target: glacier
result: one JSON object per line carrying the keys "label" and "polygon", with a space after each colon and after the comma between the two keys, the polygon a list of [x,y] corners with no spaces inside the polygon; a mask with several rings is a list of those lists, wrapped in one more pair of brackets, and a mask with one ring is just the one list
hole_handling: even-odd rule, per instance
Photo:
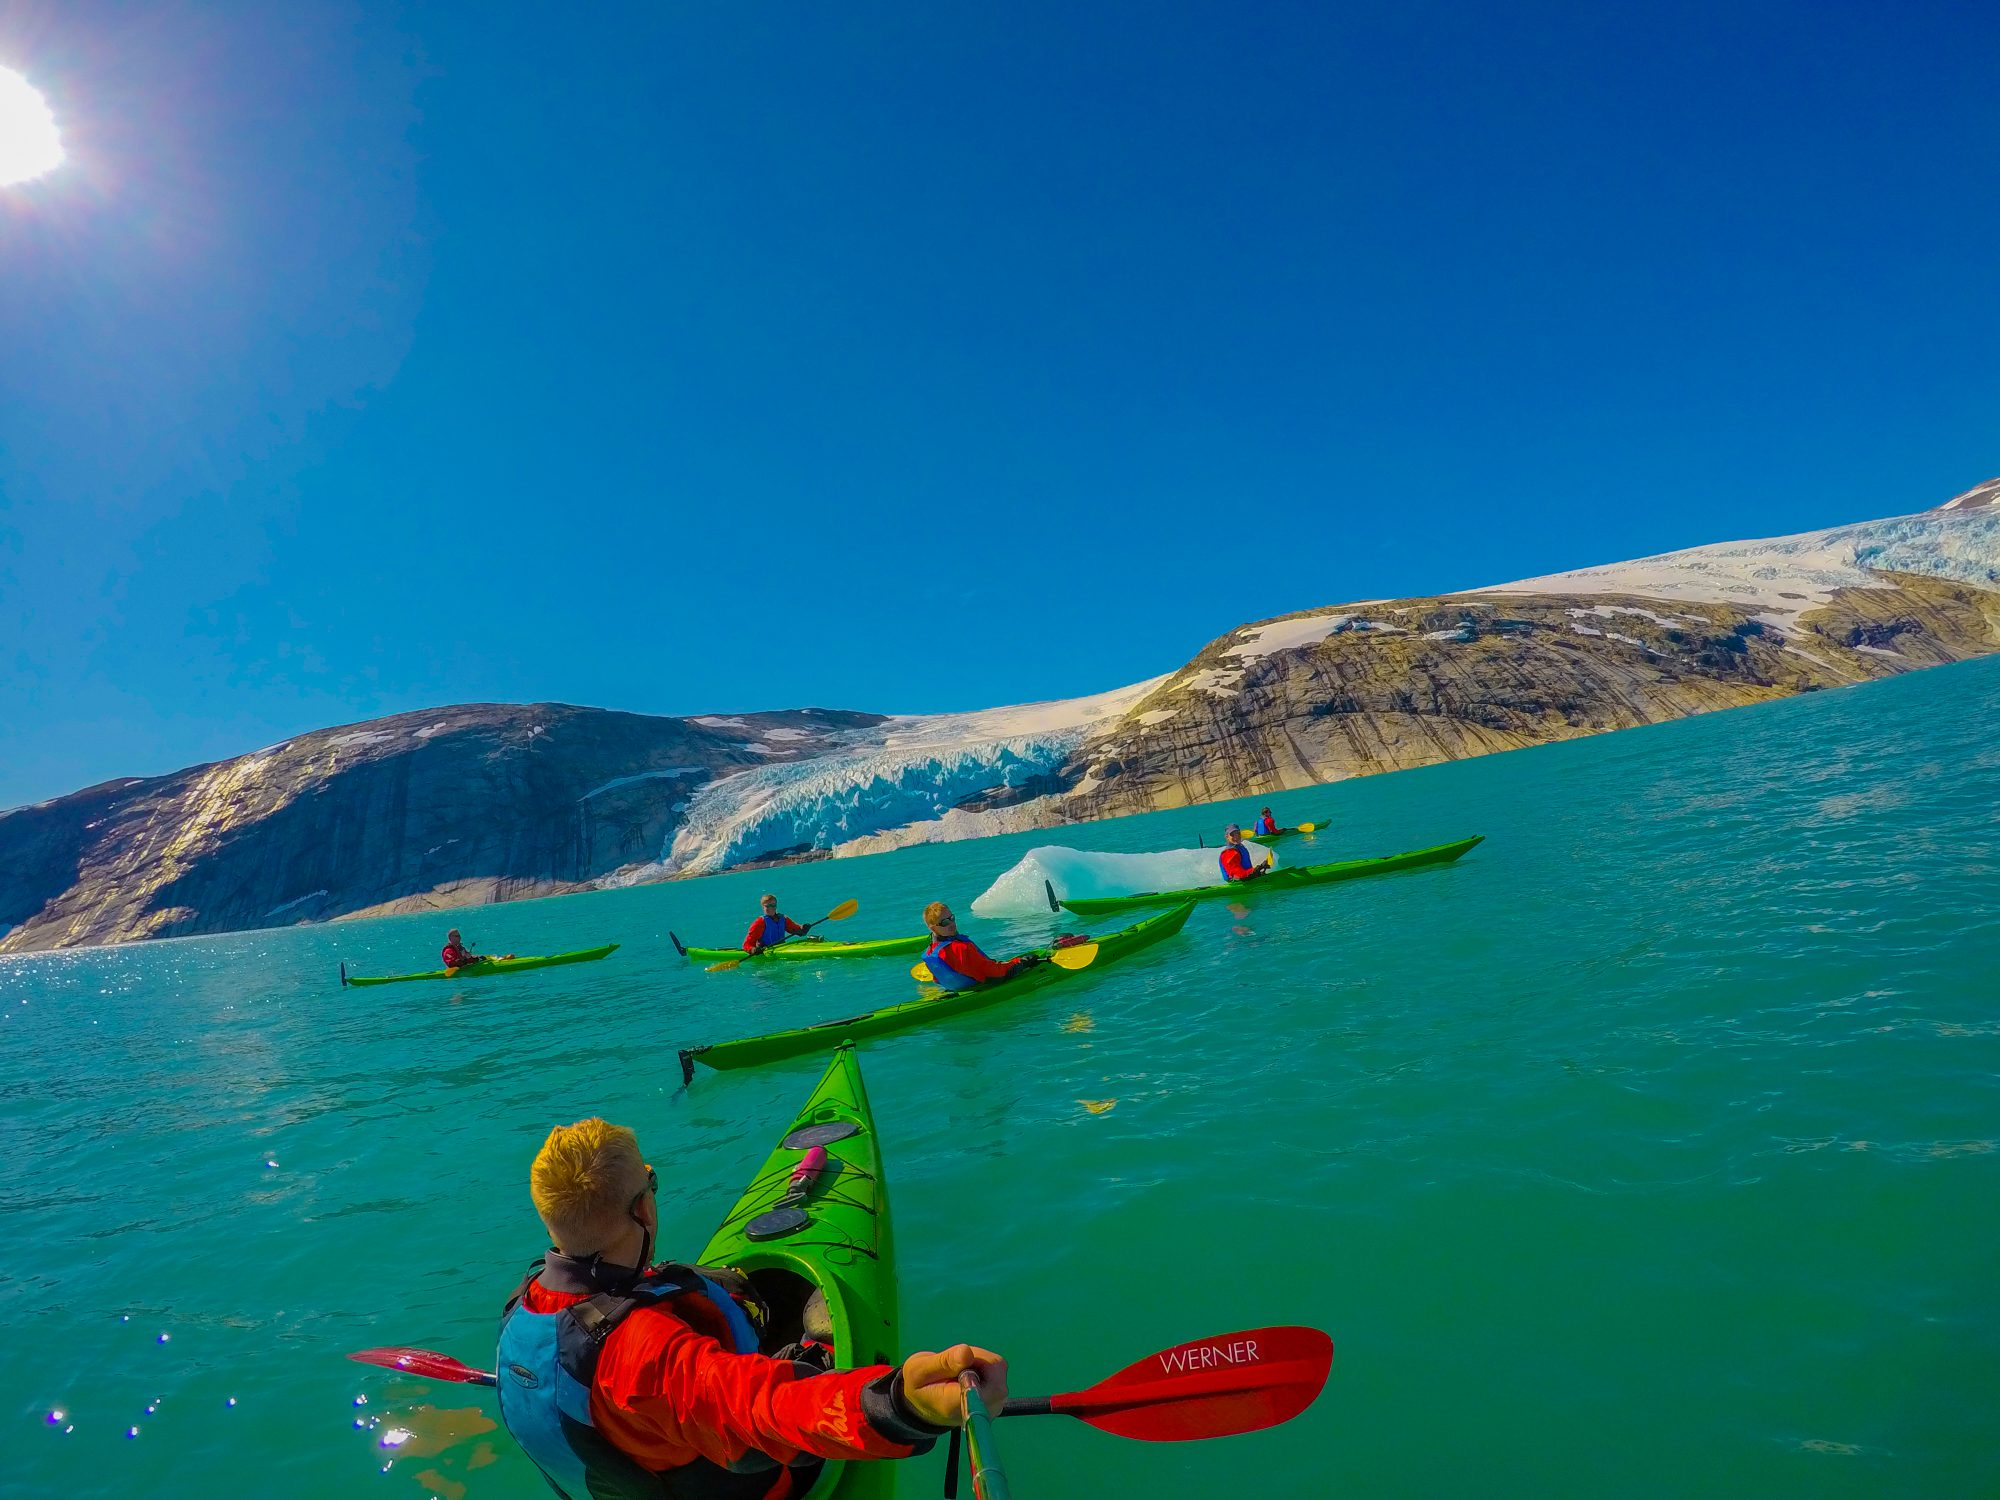
{"label": "glacier", "polygon": [[1057,770],[1094,730],[1117,719],[1165,679],[1157,678],[1096,695],[956,714],[895,716],[876,725],[844,732],[831,750],[811,758],[751,768],[713,781],[694,792],[682,822],[654,867],[624,874],[621,882],[654,874],[705,874],[780,854],[809,850],[831,853],[862,840],[935,823],[968,798],[1000,787],[1019,788]]}

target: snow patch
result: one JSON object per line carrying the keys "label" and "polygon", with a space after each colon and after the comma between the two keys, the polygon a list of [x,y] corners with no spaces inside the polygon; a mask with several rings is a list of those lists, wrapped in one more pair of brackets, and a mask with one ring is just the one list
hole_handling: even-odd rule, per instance
{"label": "snow patch", "polygon": [[1140,725],[1150,727],[1172,719],[1178,716],[1178,709],[1158,709],[1145,711],[1134,716],[1134,721]]}
{"label": "snow patch", "polygon": [[1189,691],[1205,692],[1217,696],[1232,696],[1240,690],[1244,673],[1241,669],[1230,671],[1218,669],[1203,669],[1193,674],[1178,685]]}
{"label": "snow patch", "polygon": [[577,801],[587,801],[603,793],[629,784],[658,779],[675,779],[691,775],[707,775],[707,768],[702,766],[681,766],[661,769],[615,778],[583,794]]}
{"label": "snow patch", "polygon": [[1573,618],[1591,617],[1610,620],[1622,615],[1646,619],[1664,628],[1678,628],[1683,625],[1706,626],[1710,623],[1699,616],[1683,615],[1664,616],[1651,610],[1632,606],[1610,605],[1567,609],[1566,613]]}
{"label": "snow patch", "polygon": [[815,737],[808,732],[787,727],[775,727],[765,730],[763,738],[768,741],[807,741]]}
{"label": "snow patch", "polygon": [[740,717],[703,716],[695,718],[692,722],[711,728],[748,728],[746,721]]}
{"label": "snow patch", "polygon": [[1350,614],[1321,614],[1249,628],[1238,633],[1244,644],[1222,651],[1221,656],[1248,661],[1322,642],[1355,617]]}
{"label": "snow patch", "polygon": [[[381,731],[356,731],[332,737],[326,744],[330,747],[343,747],[353,745],[369,745],[387,742],[397,738],[393,733]],[[275,750],[261,753],[266,755],[276,753]]]}
{"label": "snow patch", "polygon": [[427,740],[437,735],[448,731],[451,726],[444,720],[424,728],[413,732],[413,736],[421,740]]}
{"label": "snow patch", "polygon": [[265,920],[314,900],[326,897],[330,893],[325,889],[321,889],[284,903],[266,913]]}
{"label": "snow patch", "polygon": [[1941,511],[1971,510],[1983,506],[2000,506],[2000,479],[1994,479],[1985,482],[1957,496],[1937,508]]}

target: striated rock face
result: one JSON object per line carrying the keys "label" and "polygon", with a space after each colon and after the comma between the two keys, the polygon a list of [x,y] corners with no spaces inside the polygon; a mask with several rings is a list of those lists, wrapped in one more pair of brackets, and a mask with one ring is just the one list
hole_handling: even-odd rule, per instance
{"label": "striated rock face", "polygon": [[565,891],[658,855],[698,785],[781,758],[809,756],[840,733],[880,722],[880,716],[815,710],[684,720],[552,704],[459,706],[308,734],[258,753],[161,777],[113,782],[0,816],[0,906],[1,952],[220,931],[347,915],[462,905]]}
{"label": "striated rock face", "polygon": [[1067,818],[1095,818],[1261,793],[1640,725],[1867,679],[2000,650],[2000,592],[1910,575],[1882,575],[1883,587],[1846,590],[1782,627],[1745,608],[1633,597],[1518,594],[1401,601],[1336,616],[1294,615],[1214,642],[1113,729],[1081,747],[1071,763],[1060,811]]}
{"label": "striated rock face", "polygon": [[1710,546],[1452,595],[1313,610],[1238,628],[1168,676],[1087,698],[954,715],[894,716],[814,710],[672,719],[552,704],[460,706],[317,732],[255,754],[162,777],[113,782],[0,815],[0,952],[498,901],[615,883],[1014,831],[1279,790],[1676,718],[2000,651],[2000,479],[1925,513],[1793,536]]}

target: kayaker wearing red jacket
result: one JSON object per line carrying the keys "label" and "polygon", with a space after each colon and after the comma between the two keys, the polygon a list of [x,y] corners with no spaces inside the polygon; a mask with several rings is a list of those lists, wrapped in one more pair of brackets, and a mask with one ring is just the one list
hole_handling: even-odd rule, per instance
{"label": "kayaker wearing red jacket", "polygon": [[1261,810],[1260,816],[1256,822],[1253,831],[1258,834],[1269,836],[1277,834],[1281,831],[1270,808],[1266,807]]}
{"label": "kayaker wearing red jacket", "polygon": [[760,901],[762,915],[754,920],[742,944],[743,950],[750,955],[781,944],[790,936],[806,935],[808,929],[778,912],[778,903],[775,894],[765,894]]}
{"label": "kayaker wearing red jacket", "polygon": [[1238,825],[1230,824],[1226,831],[1226,843],[1219,855],[1221,870],[1226,880],[1233,882],[1247,881],[1268,873],[1270,866],[1269,855],[1262,865],[1252,865],[1250,851],[1243,841],[1242,831]]}
{"label": "kayaker wearing red jacket", "polygon": [[942,901],[933,901],[924,909],[924,920],[934,939],[923,958],[935,982],[945,989],[954,991],[968,989],[979,983],[1005,979],[1044,961],[1042,955],[1031,952],[1002,963],[991,959],[971,939],[959,934],[954,914]]}
{"label": "kayaker wearing red jacket", "polygon": [[447,936],[447,943],[440,952],[445,968],[460,968],[489,961],[484,957],[470,953],[463,944],[459,930],[450,929]]}
{"label": "kayaker wearing red jacket", "polygon": [[[809,1490],[823,1459],[892,1459],[928,1450],[938,1434],[962,1421],[957,1376],[972,1370],[990,1406],[1005,1400],[1007,1368],[999,1354],[965,1344],[911,1355],[902,1365],[833,1371],[823,1342],[787,1346],[780,1358],[758,1352],[758,1336],[742,1302],[715,1279],[728,1273],[667,1264],[648,1266],[657,1224],[657,1179],[630,1129],[593,1118],[551,1131],[531,1168],[531,1196],[554,1244],[509,1302],[501,1323],[497,1368],[501,1420],[559,1493],[578,1499],[605,1494],[677,1500],[788,1500]],[[816,1293],[804,1316],[807,1332],[830,1338],[823,1302]]]}

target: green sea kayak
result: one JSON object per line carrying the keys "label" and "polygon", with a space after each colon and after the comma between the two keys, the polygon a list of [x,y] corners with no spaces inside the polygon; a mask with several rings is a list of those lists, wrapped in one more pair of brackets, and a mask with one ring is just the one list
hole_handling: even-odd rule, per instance
{"label": "green sea kayak", "polygon": [[1137,893],[1123,896],[1067,899],[1059,904],[1075,913],[1089,915],[1116,912],[1143,906],[1177,904],[1219,897],[1273,892],[1455,861],[1483,841],[1483,835],[1450,843],[1394,855],[1291,868],[1281,868],[1254,880],[1164,892]]}
{"label": "green sea kayak", "polygon": [[758,1036],[685,1049],[680,1053],[684,1079],[691,1081],[695,1061],[719,1070],[749,1067],[821,1051],[848,1039],[858,1040],[883,1035],[980,1010],[1003,1000],[1012,1000],[1104,967],[1179,932],[1193,909],[1185,904],[1098,939],[1098,956],[1088,969],[1068,970],[1047,962],[1016,978],[953,992],[929,988],[917,999],[840,1020]]}
{"label": "green sea kayak", "polygon": [[797,961],[822,959],[879,957],[921,953],[930,945],[928,934],[909,937],[850,942],[809,938],[793,938],[778,946],[765,949],[755,955],[748,954],[740,946],[728,949],[685,946],[680,949],[684,957],[700,962],[783,960]]}
{"label": "green sea kayak", "polygon": [[[833,1327],[837,1368],[900,1363],[891,1219],[877,1135],[854,1048],[843,1044],[789,1129],[702,1251],[700,1265],[732,1267],[748,1275],[772,1310],[762,1341],[768,1351],[799,1340],[804,1305],[815,1287],[824,1294]],[[806,1500],[885,1500],[894,1492],[893,1462],[827,1462]],[[828,1159],[793,1211],[781,1206],[792,1173],[814,1145],[823,1146]]]}
{"label": "green sea kayak", "polygon": [[494,959],[454,970],[444,969],[398,975],[371,977],[348,976],[341,965],[342,985],[366,986],[425,980],[464,979],[514,973],[534,969],[596,961],[606,957],[621,945],[615,944],[553,955]]}

